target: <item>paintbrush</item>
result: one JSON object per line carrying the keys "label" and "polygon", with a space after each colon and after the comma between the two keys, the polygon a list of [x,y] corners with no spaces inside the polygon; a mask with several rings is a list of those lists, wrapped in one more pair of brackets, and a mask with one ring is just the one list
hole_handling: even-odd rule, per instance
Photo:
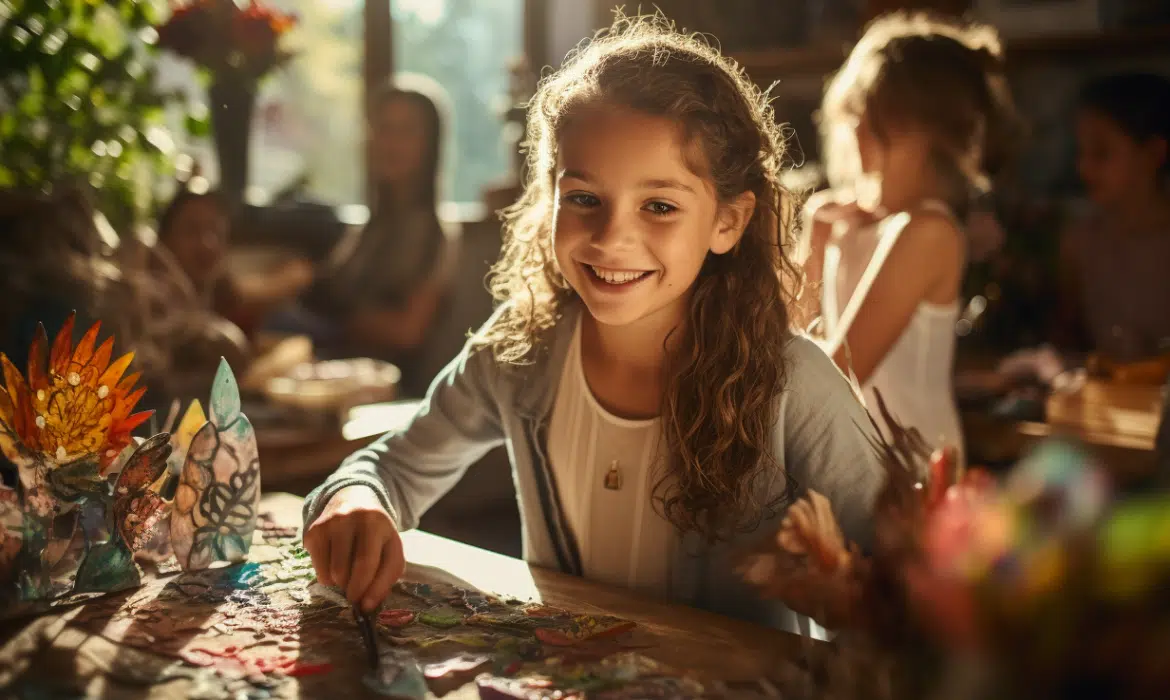
{"label": "paintbrush", "polygon": [[367,658],[371,669],[376,670],[379,668],[379,653],[374,618],[368,613],[363,612],[356,604],[352,609],[356,621],[367,650]]}

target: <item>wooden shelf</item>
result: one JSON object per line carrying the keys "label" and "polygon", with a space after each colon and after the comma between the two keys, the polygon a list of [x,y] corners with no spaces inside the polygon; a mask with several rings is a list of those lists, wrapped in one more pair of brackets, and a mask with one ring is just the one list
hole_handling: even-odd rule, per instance
{"label": "wooden shelf", "polygon": [[1147,28],[1102,32],[1064,34],[1023,38],[1008,41],[1005,46],[1008,63],[1014,58],[1034,59],[1047,57],[1064,58],[1070,55],[1088,55],[1104,53],[1130,55],[1137,53],[1156,51],[1170,52],[1170,26],[1155,26]]}
{"label": "wooden shelf", "polygon": [[822,76],[838,69],[847,57],[852,45],[847,43],[789,48],[766,49],[733,53],[732,57],[758,82],[763,83],[792,76]]}
{"label": "wooden shelf", "polygon": [[[1053,58],[1063,59],[1074,56],[1092,56],[1096,54],[1131,55],[1147,52],[1164,51],[1170,54],[1170,25],[1120,31],[1064,34],[1014,39],[1006,42],[1005,49],[1010,70],[1013,61]],[[803,47],[767,49],[734,53],[732,57],[758,82],[765,84],[778,79],[804,77],[823,77],[839,68],[846,58],[851,47],[847,42]]]}

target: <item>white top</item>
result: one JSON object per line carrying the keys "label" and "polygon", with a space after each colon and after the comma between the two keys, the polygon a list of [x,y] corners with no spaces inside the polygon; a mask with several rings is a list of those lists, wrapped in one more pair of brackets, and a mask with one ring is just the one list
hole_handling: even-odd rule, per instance
{"label": "white top", "polygon": [[[907,326],[862,388],[867,407],[875,417],[879,416],[874,390],[879,391],[893,418],[904,426],[917,428],[927,442],[935,446],[952,445],[959,451],[959,465],[965,464],[961,425],[953,390],[953,367],[955,343],[955,324],[960,313],[960,303],[957,298],[953,303],[942,305],[920,300]],[[822,300],[822,319],[827,337],[832,338],[843,328],[851,324],[894,244],[910,219],[909,213],[900,212],[873,224],[834,235],[825,252]],[[952,215],[949,208],[941,202],[927,201],[919,206]]]}
{"label": "white top", "polygon": [[[578,322],[561,376],[548,432],[548,454],[567,521],[578,542],[585,578],[665,597],[669,590],[672,559],[677,540],[673,527],[655,509],[650,500],[656,480],[661,427],[659,419],[629,420],[613,416],[597,402],[585,380],[581,357],[581,330]],[[615,461],[621,484],[617,490],[606,488],[606,475]]]}

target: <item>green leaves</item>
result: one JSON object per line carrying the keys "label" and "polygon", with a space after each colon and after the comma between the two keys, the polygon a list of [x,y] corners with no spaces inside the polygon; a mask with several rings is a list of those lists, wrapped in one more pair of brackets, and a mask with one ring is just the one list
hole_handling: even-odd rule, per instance
{"label": "green leaves", "polygon": [[140,136],[149,129],[162,127],[162,106],[168,97],[157,90],[150,49],[141,39],[158,15],[154,2],[146,0],[27,0],[5,5],[10,16],[0,24],[0,104],[11,105],[0,116],[0,186],[46,187],[65,180],[90,182],[96,189],[97,204],[117,228],[127,226],[145,214],[152,197],[149,186],[134,174],[146,171],[165,176],[169,171],[169,157]]}

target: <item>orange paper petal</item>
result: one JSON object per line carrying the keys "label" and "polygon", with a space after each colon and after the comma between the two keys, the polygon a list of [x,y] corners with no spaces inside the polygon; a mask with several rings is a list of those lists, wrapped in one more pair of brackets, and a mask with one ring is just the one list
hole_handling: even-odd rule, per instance
{"label": "orange paper petal", "polygon": [[65,375],[72,351],[72,334],[76,316],[76,312],[72,312],[68,317],[55,338],[52,347],[50,358],[50,368],[61,375]]}
{"label": "orange paper petal", "polygon": [[125,421],[137,403],[146,392],[146,387],[140,387],[133,392],[123,397],[119,395],[112,413],[113,421],[115,425]]}
{"label": "orange paper petal", "polygon": [[48,343],[46,330],[42,324],[38,323],[37,329],[30,347],[28,362],[28,382],[32,391],[47,389],[49,385],[46,364]]}
{"label": "orange paper petal", "polygon": [[77,366],[76,371],[80,371],[80,369],[85,367],[93,356],[96,343],[101,324],[99,320],[93,324],[85,333],[73,353],[71,362]]}
{"label": "orange paper petal", "polygon": [[15,431],[14,420],[15,414],[14,405],[7,391],[0,391],[0,423],[2,423],[11,431]]}
{"label": "orange paper petal", "polygon": [[[117,386],[118,390],[122,388],[122,385],[118,383],[127,368],[128,368],[134,357],[134,353],[130,352],[123,355],[113,362],[102,374],[98,380],[98,384],[113,388]],[[131,376],[139,376],[136,374]]]}
{"label": "orange paper petal", "polygon": [[37,442],[31,430],[34,425],[31,402],[27,386],[19,371],[4,354],[0,352],[0,364],[3,368],[4,377],[8,394],[13,406],[13,414],[12,427],[25,445],[30,448],[35,448]]}
{"label": "orange paper petal", "polygon": [[141,425],[152,416],[156,412],[153,410],[148,410],[131,415],[120,423],[117,427],[117,432],[129,435],[133,430]]}
{"label": "orange paper petal", "polygon": [[141,376],[141,372],[135,372],[121,380],[117,385],[116,389],[119,394],[126,394],[132,389]]}
{"label": "orange paper petal", "polygon": [[[98,347],[89,363],[94,370],[95,375],[103,375],[107,370],[113,352],[114,340],[112,335]],[[110,384],[106,386],[113,388]]]}

